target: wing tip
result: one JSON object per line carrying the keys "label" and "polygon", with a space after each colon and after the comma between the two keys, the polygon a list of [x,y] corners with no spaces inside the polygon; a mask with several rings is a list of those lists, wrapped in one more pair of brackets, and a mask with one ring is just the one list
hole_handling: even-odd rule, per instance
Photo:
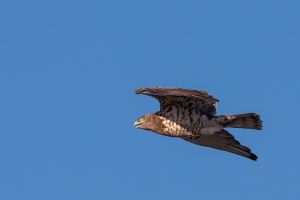
{"label": "wing tip", "polygon": [[165,88],[163,87],[146,87],[142,88],[139,88],[135,90],[135,94],[144,94],[148,92],[150,90],[162,88]]}
{"label": "wing tip", "polygon": [[135,90],[135,94],[140,94],[142,89],[145,89],[143,88],[139,88]]}
{"label": "wing tip", "polygon": [[252,160],[257,161],[258,158],[255,154],[251,153],[250,152],[250,156],[248,158]]}

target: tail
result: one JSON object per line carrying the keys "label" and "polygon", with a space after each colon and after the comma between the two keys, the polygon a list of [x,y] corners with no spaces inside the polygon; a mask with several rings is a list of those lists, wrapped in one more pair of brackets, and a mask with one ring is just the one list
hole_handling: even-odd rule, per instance
{"label": "tail", "polygon": [[261,130],[262,128],[262,122],[259,115],[255,113],[245,113],[247,114],[230,115],[226,115],[218,116],[217,118],[217,122],[225,128],[241,128],[252,129]]}

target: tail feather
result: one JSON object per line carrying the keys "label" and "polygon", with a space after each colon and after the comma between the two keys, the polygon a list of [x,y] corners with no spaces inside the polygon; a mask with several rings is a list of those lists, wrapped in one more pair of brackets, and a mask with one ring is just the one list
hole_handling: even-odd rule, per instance
{"label": "tail feather", "polygon": [[262,122],[259,115],[255,113],[245,113],[247,114],[228,115],[218,116],[218,120],[219,124],[223,126],[225,128],[243,128],[261,130],[262,128]]}

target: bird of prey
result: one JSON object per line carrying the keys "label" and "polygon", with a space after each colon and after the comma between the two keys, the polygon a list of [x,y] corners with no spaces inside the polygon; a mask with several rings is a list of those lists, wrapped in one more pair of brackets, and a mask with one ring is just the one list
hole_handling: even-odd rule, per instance
{"label": "bird of prey", "polygon": [[262,122],[259,115],[255,113],[251,113],[231,115],[222,115],[216,116],[216,103],[220,101],[210,95],[205,91],[178,88],[156,87],[151,87],[147,88],[141,88],[136,90],[135,93],[148,95],[158,100],[160,104],[160,111],[145,115],[139,118],[134,124],[135,127],[155,132],[166,136],[177,137],[181,138],[189,142],[199,145],[229,152],[254,160],[257,160],[257,156],[247,147],[242,145],[227,131],[223,128],[241,128],[261,130],[262,128]]}

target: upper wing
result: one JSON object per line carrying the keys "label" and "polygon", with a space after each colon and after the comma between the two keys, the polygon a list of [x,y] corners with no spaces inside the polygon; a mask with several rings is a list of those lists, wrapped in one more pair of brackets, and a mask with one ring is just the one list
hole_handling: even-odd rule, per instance
{"label": "upper wing", "polygon": [[222,130],[218,132],[215,135],[197,136],[181,138],[189,142],[199,145],[213,148],[221,150],[226,151],[242,156],[246,157],[253,160],[257,160],[257,156],[256,155],[252,153],[250,149],[242,145],[236,140],[235,139],[233,135],[232,135],[227,131],[223,129]]}
{"label": "upper wing", "polygon": [[199,90],[193,90],[178,88],[156,87],[151,87],[147,88],[140,88],[135,91],[136,94],[143,94],[151,96],[159,100],[159,101],[161,105],[161,111],[163,111],[169,107],[174,105],[185,108],[189,108],[198,109],[205,114],[211,115],[215,115],[216,113],[216,103],[220,101],[219,100],[214,98],[205,91]]}

